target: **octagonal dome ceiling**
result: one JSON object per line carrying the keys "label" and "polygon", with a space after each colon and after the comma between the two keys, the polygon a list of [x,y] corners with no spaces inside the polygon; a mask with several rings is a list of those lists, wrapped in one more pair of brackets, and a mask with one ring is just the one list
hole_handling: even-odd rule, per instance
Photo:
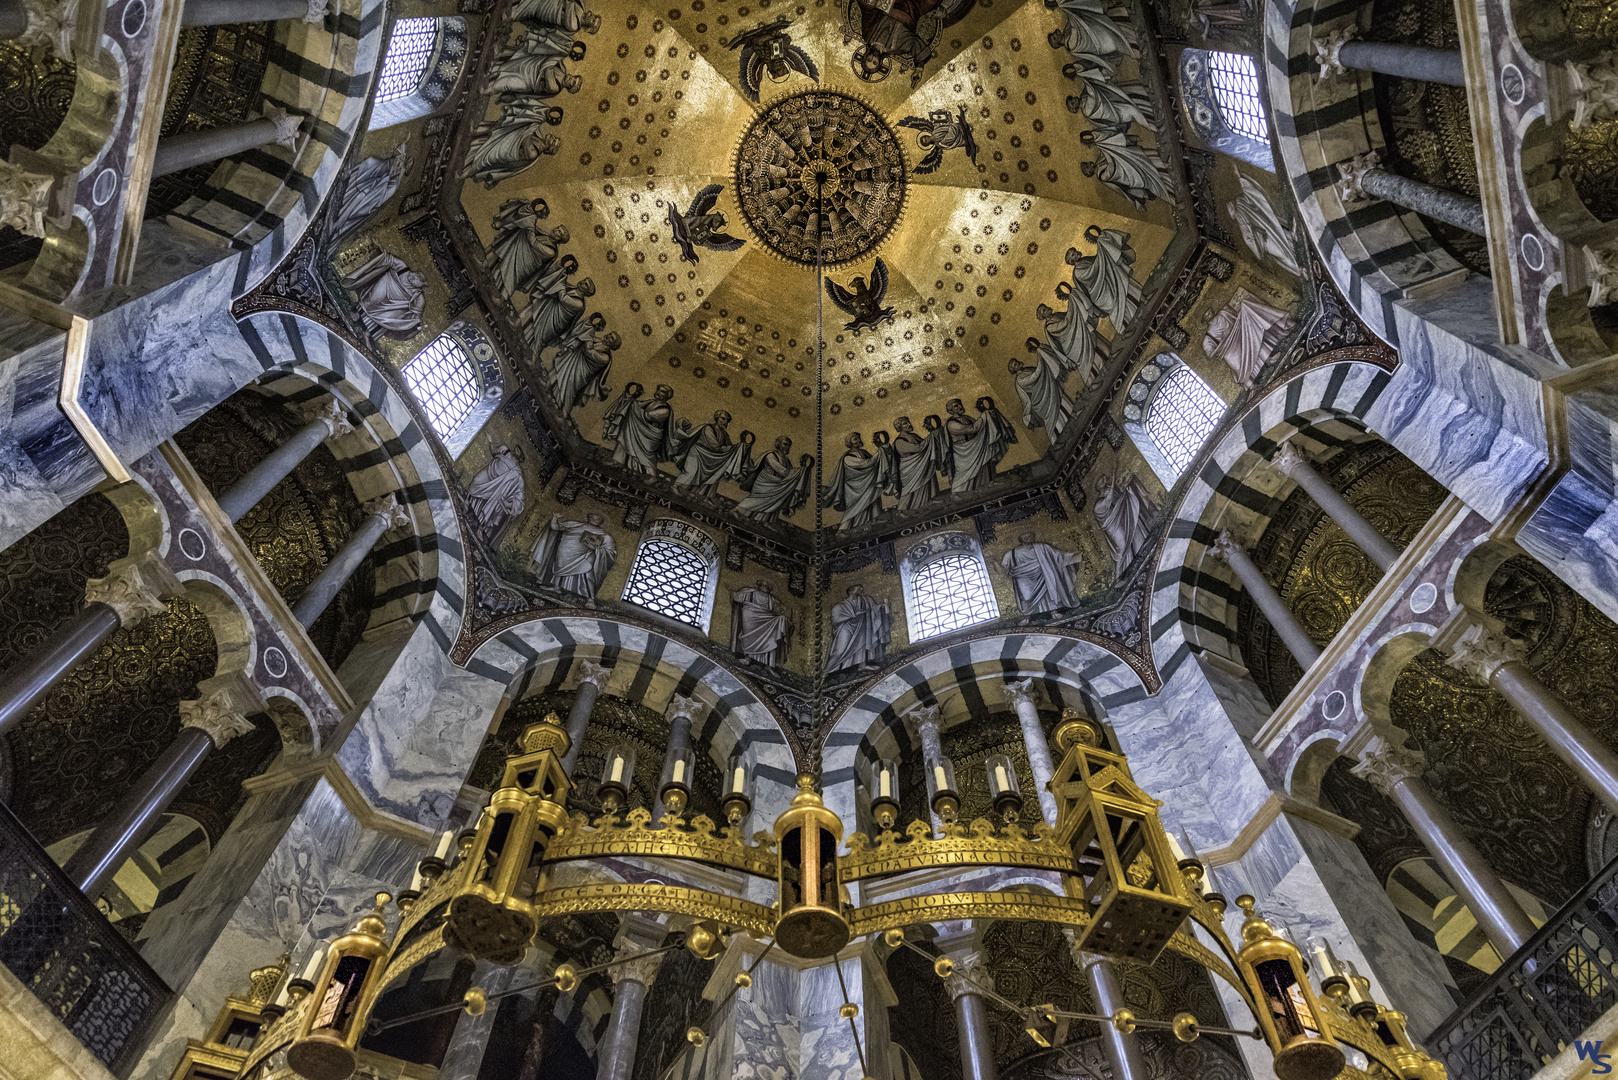
{"label": "octagonal dome ceiling", "polygon": [[785,541],[805,540],[815,523],[814,472],[802,455],[823,455],[824,524],[853,539],[1022,482],[1038,460],[1070,444],[1141,320],[1142,287],[1165,254],[1187,247],[1178,160],[1157,144],[1165,113],[1158,77],[1139,60],[1140,14],[1099,0],[891,0],[890,5],[718,0],[511,0],[486,56],[459,146],[461,184],[447,211],[508,352],[570,458],[699,511],[729,513]]}

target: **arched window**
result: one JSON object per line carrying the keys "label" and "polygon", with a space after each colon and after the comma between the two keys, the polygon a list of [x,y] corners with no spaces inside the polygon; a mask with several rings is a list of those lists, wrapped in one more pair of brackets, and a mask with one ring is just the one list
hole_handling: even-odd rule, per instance
{"label": "arched window", "polygon": [[1183,52],[1180,67],[1181,90],[1192,128],[1214,148],[1273,172],[1274,164],[1265,107],[1260,92],[1257,65],[1252,57],[1241,53],[1188,49]]}
{"label": "arched window", "polygon": [[492,344],[482,332],[464,321],[458,321],[432,341],[402,369],[409,390],[425,412],[434,432],[453,456],[458,456],[499,404],[503,391],[503,382]]}
{"label": "arched window", "polygon": [[467,55],[467,36],[464,20],[458,17],[413,17],[397,19],[387,46],[369,128],[375,130],[428,114],[446,99],[461,75]]}
{"label": "arched window", "polygon": [[1161,353],[1142,366],[1129,387],[1124,409],[1125,429],[1164,485],[1171,488],[1194,459],[1217,426],[1227,403],[1174,353]]}
{"label": "arched window", "polygon": [[718,549],[713,540],[694,525],[672,518],[660,518],[648,524],[644,531],[622,595],[623,600],[696,627],[707,633],[718,574]]}
{"label": "arched window", "polygon": [[998,606],[977,541],[966,533],[937,534],[920,542],[907,553],[901,565],[901,576],[905,599],[910,642],[914,642],[999,618]]}

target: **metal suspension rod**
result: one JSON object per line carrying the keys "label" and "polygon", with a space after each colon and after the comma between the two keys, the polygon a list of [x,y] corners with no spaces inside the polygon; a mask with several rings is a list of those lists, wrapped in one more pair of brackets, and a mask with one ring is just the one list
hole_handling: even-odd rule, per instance
{"label": "metal suspension rod", "polygon": [[[862,1043],[855,1020],[856,1014],[846,1016],[855,1042],[861,1066],[862,1076],[868,1074]],[[837,975],[842,996],[845,1007],[852,1005],[841,969],[840,959],[834,956],[833,961],[834,969]]]}

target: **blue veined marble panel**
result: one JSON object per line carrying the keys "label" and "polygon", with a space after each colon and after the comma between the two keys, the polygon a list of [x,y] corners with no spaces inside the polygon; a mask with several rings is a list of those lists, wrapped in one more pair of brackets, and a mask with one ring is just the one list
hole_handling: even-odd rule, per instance
{"label": "blue veined marble panel", "polygon": [[1618,619],[1618,504],[1614,500],[1617,463],[1614,447],[1614,426],[1618,424],[1618,392],[1604,388],[1581,391],[1567,399],[1570,471],[1560,479],[1515,538],[1521,546],[1609,616]]}

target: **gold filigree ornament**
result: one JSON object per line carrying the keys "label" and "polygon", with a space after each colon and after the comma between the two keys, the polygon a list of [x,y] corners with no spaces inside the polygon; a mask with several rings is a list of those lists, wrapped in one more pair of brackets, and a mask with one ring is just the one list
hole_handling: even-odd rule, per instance
{"label": "gold filigree ornament", "polygon": [[907,827],[904,840],[891,831],[880,834],[874,842],[863,833],[854,833],[848,840],[849,855],[844,859],[843,881],[851,881],[944,866],[997,866],[1035,869],[1076,875],[1080,868],[1070,848],[1057,843],[1052,829],[1041,821],[1028,829],[1010,822],[998,831],[993,823],[980,817],[968,826],[952,823],[944,825],[941,836],[933,837],[927,825],[918,819]]}
{"label": "gold filigree ornament", "polygon": [[630,857],[686,859],[730,868],[773,880],[777,873],[775,846],[767,833],[758,832],[754,846],[743,843],[739,829],[731,827],[720,828],[704,814],[689,819],[668,817],[655,829],[649,811],[638,808],[621,817],[607,815],[592,823],[582,814],[573,814],[565,832],[555,840],[547,854],[547,862],[613,857]]}

